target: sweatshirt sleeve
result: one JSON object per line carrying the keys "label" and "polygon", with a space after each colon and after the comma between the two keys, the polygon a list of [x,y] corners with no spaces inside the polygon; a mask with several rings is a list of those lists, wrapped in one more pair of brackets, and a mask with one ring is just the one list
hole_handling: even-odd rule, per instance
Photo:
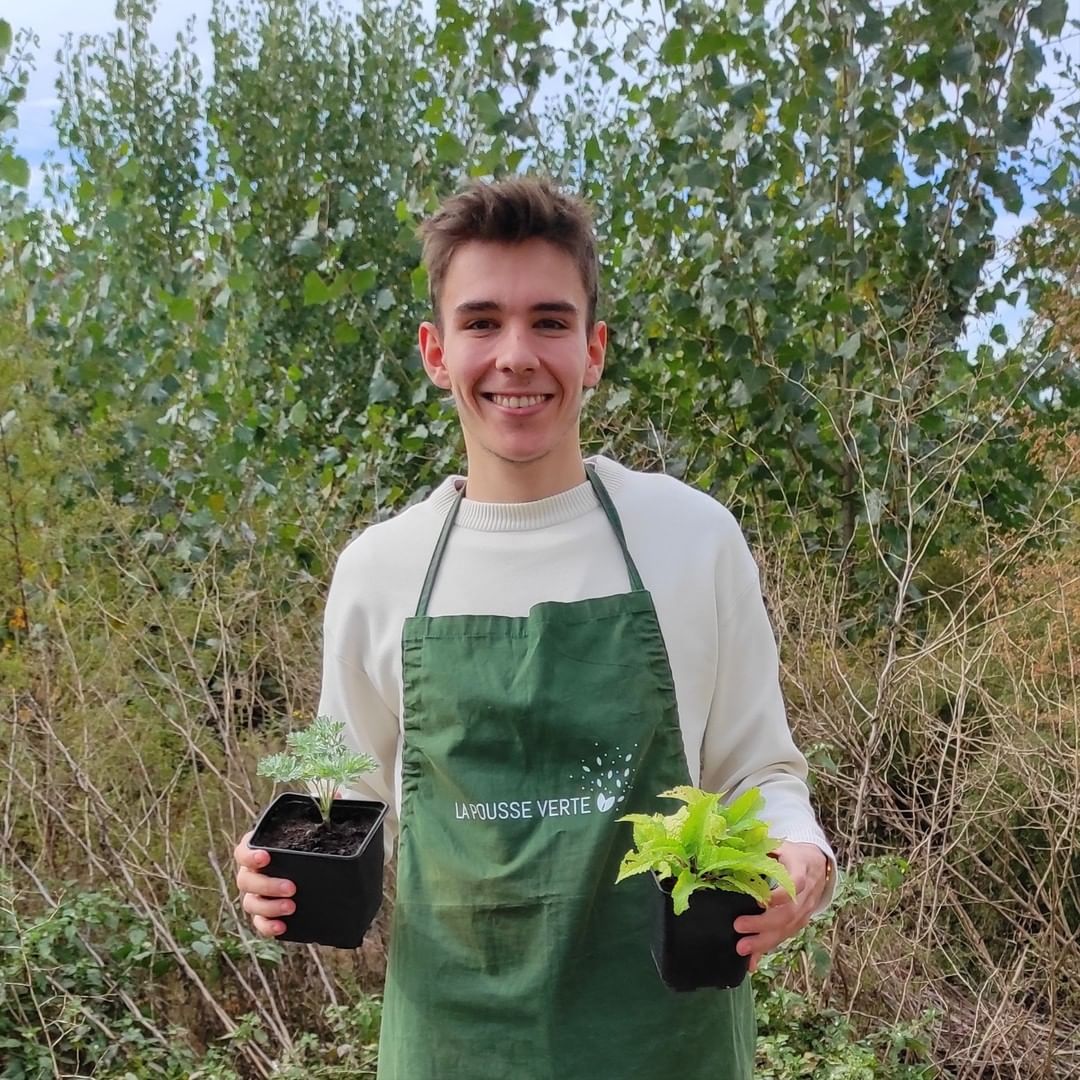
{"label": "sweatshirt sleeve", "polygon": [[718,645],[716,684],[702,745],[701,787],[724,793],[729,800],[757,785],[766,801],[765,816],[775,836],[791,841],[817,844],[833,864],[832,883],[817,910],[825,910],[832,898],[837,881],[835,857],[811,806],[807,784],[808,764],[792,738],[780,689],[777,647],[760,590],[758,570],[740,533],[736,557],[738,588],[731,596],[731,573],[717,583]]}
{"label": "sweatshirt sleeve", "polygon": [[330,588],[325,609],[321,695],[318,712],[345,723],[344,740],[354,750],[371,754],[378,768],[354,781],[343,793],[346,798],[379,800],[388,805],[384,826],[386,854],[389,859],[397,829],[394,793],[394,778],[400,726],[396,712],[384,701],[365,666],[371,656],[371,612],[366,610],[355,582],[365,577],[357,572],[355,551],[348,547],[338,562]]}

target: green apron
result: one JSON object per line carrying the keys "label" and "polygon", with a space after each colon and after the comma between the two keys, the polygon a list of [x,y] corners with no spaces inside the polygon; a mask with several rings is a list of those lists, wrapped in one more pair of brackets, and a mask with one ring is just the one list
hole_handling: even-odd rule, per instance
{"label": "green apron", "polygon": [[588,475],[623,550],[632,592],[576,602],[537,604],[526,617],[476,615],[428,616],[428,601],[462,496],[452,506],[433,554],[416,613],[403,628],[404,717],[399,862],[378,1071],[379,1080],[659,1080],[747,1080],[752,1074],[756,1030],[750,979],[733,991],[672,992],[662,984],[649,952],[654,883],[646,874],[614,886],[620,859],[632,842],[632,827],[615,819],[627,812],[673,811],[675,804],[656,795],[673,785],[689,783],[672,675],[653,602],[631,559],[615,508],[594,469]]}

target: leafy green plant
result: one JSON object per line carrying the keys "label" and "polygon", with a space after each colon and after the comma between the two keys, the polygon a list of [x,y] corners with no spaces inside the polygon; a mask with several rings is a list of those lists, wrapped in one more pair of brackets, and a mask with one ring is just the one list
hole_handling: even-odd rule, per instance
{"label": "leafy green plant", "polygon": [[331,805],[337,787],[348,784],[362,775],[375,769],[377,763],[369,754],[352,752],[346,747],[342,735],[345,725],[326,716],[318,716],[307,729],[287,734],[286,742],[292,753],[284,752],[268,755],[261,760],[257,768],[258,774],[280,782],[304,781],[314,787],[316,799],[324,824],[329,821]]}
{"label": "leafy green plant", "polygon": [[768,826],[757,816],[765,804],[759,788],[751,788],[727,806],[720,795],[688,786],[680,786],[661,793],[661,797],[681,800],[685,805],[672,814],[629,814],[618,820],[633,822],[635,847],[625,855],[615,883],[650,870],[661,880],[675,879],[671,893],[675,915],[687,911],[691,894],[698,889],[725,890],[749,894],[766,906],[771,890],[770,880],[774,880],[794,898],[795,887],[785,868],[769,854],[781,841],[769,835]]}

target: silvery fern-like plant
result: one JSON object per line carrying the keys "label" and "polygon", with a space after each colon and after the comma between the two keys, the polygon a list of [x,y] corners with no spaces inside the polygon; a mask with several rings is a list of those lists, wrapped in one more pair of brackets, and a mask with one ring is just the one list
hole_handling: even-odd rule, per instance
{"label": "silvery fern-like plant", "polygon": [[751,788],[726,806],[719,795],[685,785],[661,793],[661,797],[681,800],[685,805],[670,815],[628,814],[618,820],[632,822],[635,847],[625,854],[615,883],[637,874],[653,870],[660,880],[672,879],[673,912],[677,915],[687,911],[691,894],[697,889],[717,889],[749,894],[767,907],[773,880],[795,898],[795,886],[783,865],[769,854],[781,842],[769,835],[768,825],[758,818],[766,803],[758,788]]}
{"label": "silvery fern-like plant", "polygon": [[376,761],[370,754],[353,752],[345,744],[343,738],[344,724],[326,716],[319,716],[304,730],[289,733],[285,739],[290,752],[277,753],[264,757],[257,766],[257,773],[282,783],[301,781],[311,785],[315,791],[315,798],[324,824],[329,821],[331,806],[337,788],[348,784],[376,768]]}

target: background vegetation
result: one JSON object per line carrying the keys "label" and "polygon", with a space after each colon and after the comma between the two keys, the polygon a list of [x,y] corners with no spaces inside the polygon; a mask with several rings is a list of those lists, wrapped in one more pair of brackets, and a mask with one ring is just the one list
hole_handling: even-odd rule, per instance
{"label": "background vegetation", "polygon": [[[452,414],[421,376],[412,333],[428,307],[414,225],[465,178],[543,169],[595,201],[604,248],[604,313],[614,329],[608,380],[586,405],[589,446],[682,477],[730,504],[755,544],[779,641],[792,722],[814,765],[815,799],[846,871],[835,910],[766,963],[757,977],[762,1078],[1080,1077],[1080,512],[1080,281],[1077,276],[1080,82],[1066,58],[1051,79],[1045,65],[1068,33],[1064,0],[793,0],[777,6],[666,0],[643,11],[584,0],[441,0],[433,23],[413,0],[362,2],[358,13],[302,0],[221,0],[209,24],[213,71],[199,67],[192,27],[166,52],[151,43],[148,0],[119,0],[114,32],[64,47],[54,127],[62,151],[32,205],[13,127],[36,41],[0,24],[0,1077],[361,1077],[373,1074],[386,916],[357,953],[280,946],[247,932],[230,881],[230,849],[271,793],[253,763],[316,705],[321,604],[335,555],[354,531],[420,497],[462,458]],[[1022,300],[1033,314],[1015,342],[996,317]],[[1003,213],[1029,220],[1012,245],[997,240]],[[965,345],[971,319],[982,319],[987,344]]]}

